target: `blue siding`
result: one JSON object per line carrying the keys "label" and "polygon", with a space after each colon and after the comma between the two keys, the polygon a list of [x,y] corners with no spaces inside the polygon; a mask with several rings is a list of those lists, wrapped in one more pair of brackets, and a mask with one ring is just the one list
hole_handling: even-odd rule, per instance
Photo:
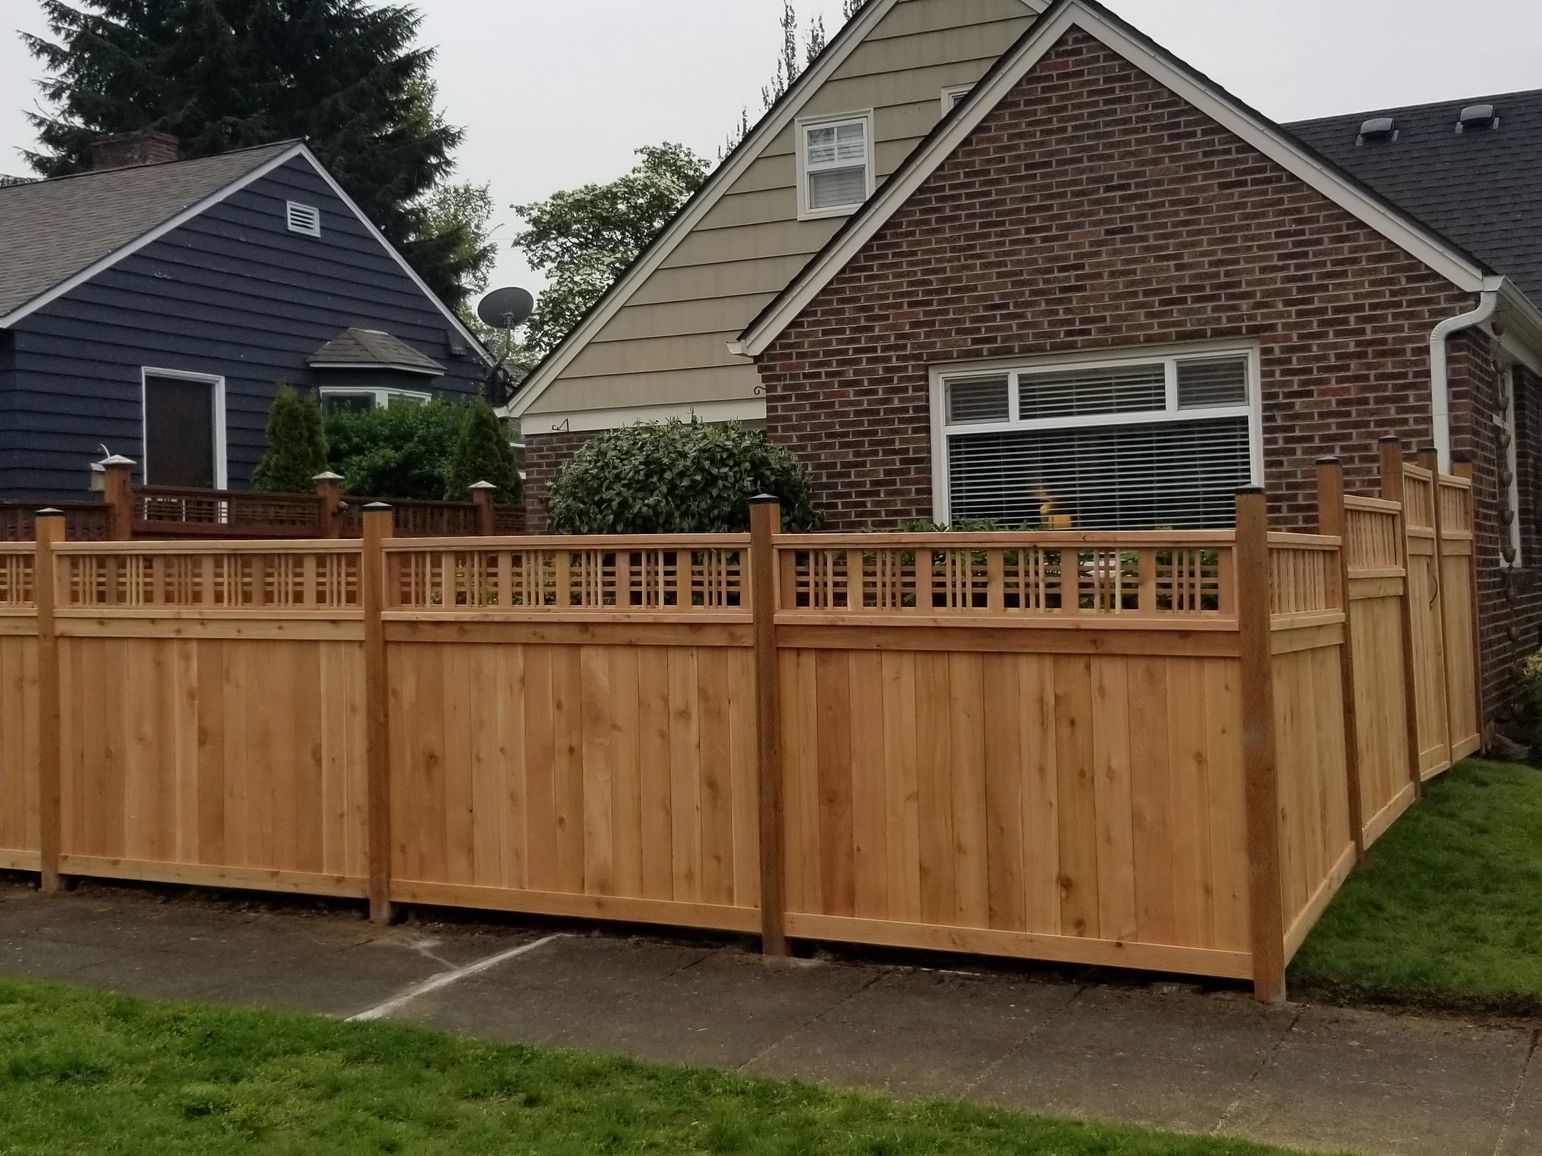
{"label": "blue siding", "polygon": [[[140,461],[142,454],[140,367],[220,375],[226,379],[227,456],[230,485],[244,487],[262,451],[266,416],[277,381],[314,385],[330,380],[306,367],[307,357],[346,327],[386,330],[446,367],[443,378],[418,377],[416,388],[466,397],[478,389],[487,369],[469,348],[458,358],[451,351],[465,341],[304,158],[296,158],[0,334],[0,493],[34,496],[79,494],[100,443]],[[288,232],[284,210],[289,199],[319,207],[323,234],[317,239]]]}

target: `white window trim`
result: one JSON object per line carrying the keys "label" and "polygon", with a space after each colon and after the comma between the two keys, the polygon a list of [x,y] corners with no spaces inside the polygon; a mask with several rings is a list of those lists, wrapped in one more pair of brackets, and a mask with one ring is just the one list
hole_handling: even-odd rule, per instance
{"label": "white window trim", "polygon": [[214,488],[220,490],[228,488],[227,434],[226,427],[226,381],[225,376],[141,366],[141,449],[140,462],[141,476],[145,485],[154,485],[148,448],[147,407],[147,383],[150,376],[205,383],[212,387],[214,478]]}
{"label": "white window trim", "polygon": [[[293,201],[286,201],[286,224],[289,231],[301,235],[318,238],[322,235],[320,207]],[[303,217],[309,217],[313,222],[309,225],[296,225],[296,211]]]}
{"label": "white window trim", "polygon": [[376,409],[388,408],[392,398],[409,398],[427,405],[434,397],[431,393],[391,387],[349,386],[321,386],[317,391],[319,400],[324,404],[328,397],[356,397],[367,396],[372,398]]}
{"label": "white window trim", "polygon": [[[935,365],[929,368],[932,447],[933,520],[940,525],[951,524],[949,438],[959,434],[995,431],[1029,431],[1061,428],[1199,421],[1247,415],[1249,423],[1249,444],[1252,486],[1263,485],[1264,469],[1260,352],[1256,345],[1236,342],[1164,347],[1117,355],[1108,351],[1027,359],[983,361]],[[1075,369],[1115,368],[1166,362],[1168,406],[1162,411],[1063,418],[1019,420],[1019,377]],[[1248,401],[1246,406],[1178,410],[1176,361],[1243,357],[1248,359]],[[947,385],[953,380],[993,374],[1007,374],[1010,418],[1004,422],[951,425],[946,421]]]}
{"label": "white window trim", "polygon": [[[795,154],[798,185],[798,219],[803,221],[852,216],[873,194],[876,187],[876,146],[874,138],[874,113],[872,109],[797,119],[795,138]],[[807,137],[811,129],[860,121],[864,123],[866,189],[861,203],[822,209],[809,208],[809,170],[807,166]]]}
{"label": "white window trim", "polygon": [[975,84],[964,84],[944,87],[941,91],[941,113],[944,118],[956,107],[956,101],[960,98],[965,97],[974,90]]}

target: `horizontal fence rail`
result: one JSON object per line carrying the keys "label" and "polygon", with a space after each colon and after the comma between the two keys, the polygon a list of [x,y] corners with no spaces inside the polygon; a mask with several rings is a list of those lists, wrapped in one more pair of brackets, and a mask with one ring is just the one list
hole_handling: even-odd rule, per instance
{"label": "horizontal fence rail", "polygon": [[[796,937],[1250,978],[1261,997],[1281,993],[1284,968],[1356,859],[1416,795],[1432,679],[1412,684],[1434,630],[1455,654],[1474,608],[1451,592],[1471,579],[1470,487],[1399,462],[1382,498],[1345,497],[1326,471],[1321,534],[1269,534],[1260,493],[1243,495],[1234,532],[794,535],[776,532],[774,507],[756,506],[754,534],[640,537],[393,537],[390,510],[361,511],[358,541],[61,542],[57,520],[40,521],[37,544],[0,546],[0,677],[18,691],[0,704],[0,868],[150,880],[367,898],[377,918],[399,901],[761,933],[770,952]],[[1439,667],[1448,763],[1478,715],[1462,702],[1461,667]],[[1426,482],[1429,537],[1405,524],[1399,486]],[[1438,571],[1435,612],[1420,626],[1406,617]]]}

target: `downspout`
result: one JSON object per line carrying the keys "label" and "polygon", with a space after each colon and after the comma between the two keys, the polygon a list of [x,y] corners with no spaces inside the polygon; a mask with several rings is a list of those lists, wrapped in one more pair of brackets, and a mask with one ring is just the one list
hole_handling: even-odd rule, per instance
{"label": "downspout", "polygon": [[1432,441],[1437,450],[1440,471],[1449,472],[1451,467],[1450,399],[1447,340],[1452,334],[1484,324],[1494,316],[1499,304],[1501,277],[1486,280],[1478,306],[1473,310],[1440,322],[1431,333]]}

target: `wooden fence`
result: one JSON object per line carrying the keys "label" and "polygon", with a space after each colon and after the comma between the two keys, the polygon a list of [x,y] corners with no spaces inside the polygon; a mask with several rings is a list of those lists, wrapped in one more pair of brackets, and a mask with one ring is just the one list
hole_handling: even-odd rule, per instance
{"label": "wooden fence", "polygon": [[[35,515],[40,504],[65,512],[70,540],[164,540],[360,538],[364,508],[381,500],[341,493],[336,475],[318,476],[314,495],[136,485],[130,478],[131,463],[106,465],[104,498],[98,502],[26,503],[12,501],[0,503],[0,541],[31,541],[35,533]],[[393,501],[396,534],[409,537],[484,536],[521,533],[524,529],[523,506],[495,505],[491,487],[474,488],[471,501]]]}
{"label": "wooden fence", "polygon": [[[756,505],[751,535],[623,539],[393,539],[388,510],[366,513],[361,542],[65,542],[59,517],[40,519],[37,544],[0,549],[0,866],[64,874],[367,897],[377,918],[402,901],[760,933],[769,952],[793,938],[939,949],[1249,979],[1264,999],[1281,994],[1285,965],[1365,846],[1415,797],[1431,732],[1461,733],[1478,712],[1461,664],[1433,672],[1448,713],[1431,729],[1420,714],[1432,701],[1408,582],[1410,554],[1429,541],[1444,575],[1458,575],[1471,498],[1460,478],[1434,478],[1389,454],[1388,498],[1345,498],[1337,466],[1323,466],[1322,534],[1270,534],[1261,491],[1240,495],[1236,533],[781,535],[773,505]],[[1444,655],[1470,654],[1470,607],[1447,577],[1437,619]],[[1396,487],[1420,481],[1439,485],[1437,536],[1403,514]]]}

